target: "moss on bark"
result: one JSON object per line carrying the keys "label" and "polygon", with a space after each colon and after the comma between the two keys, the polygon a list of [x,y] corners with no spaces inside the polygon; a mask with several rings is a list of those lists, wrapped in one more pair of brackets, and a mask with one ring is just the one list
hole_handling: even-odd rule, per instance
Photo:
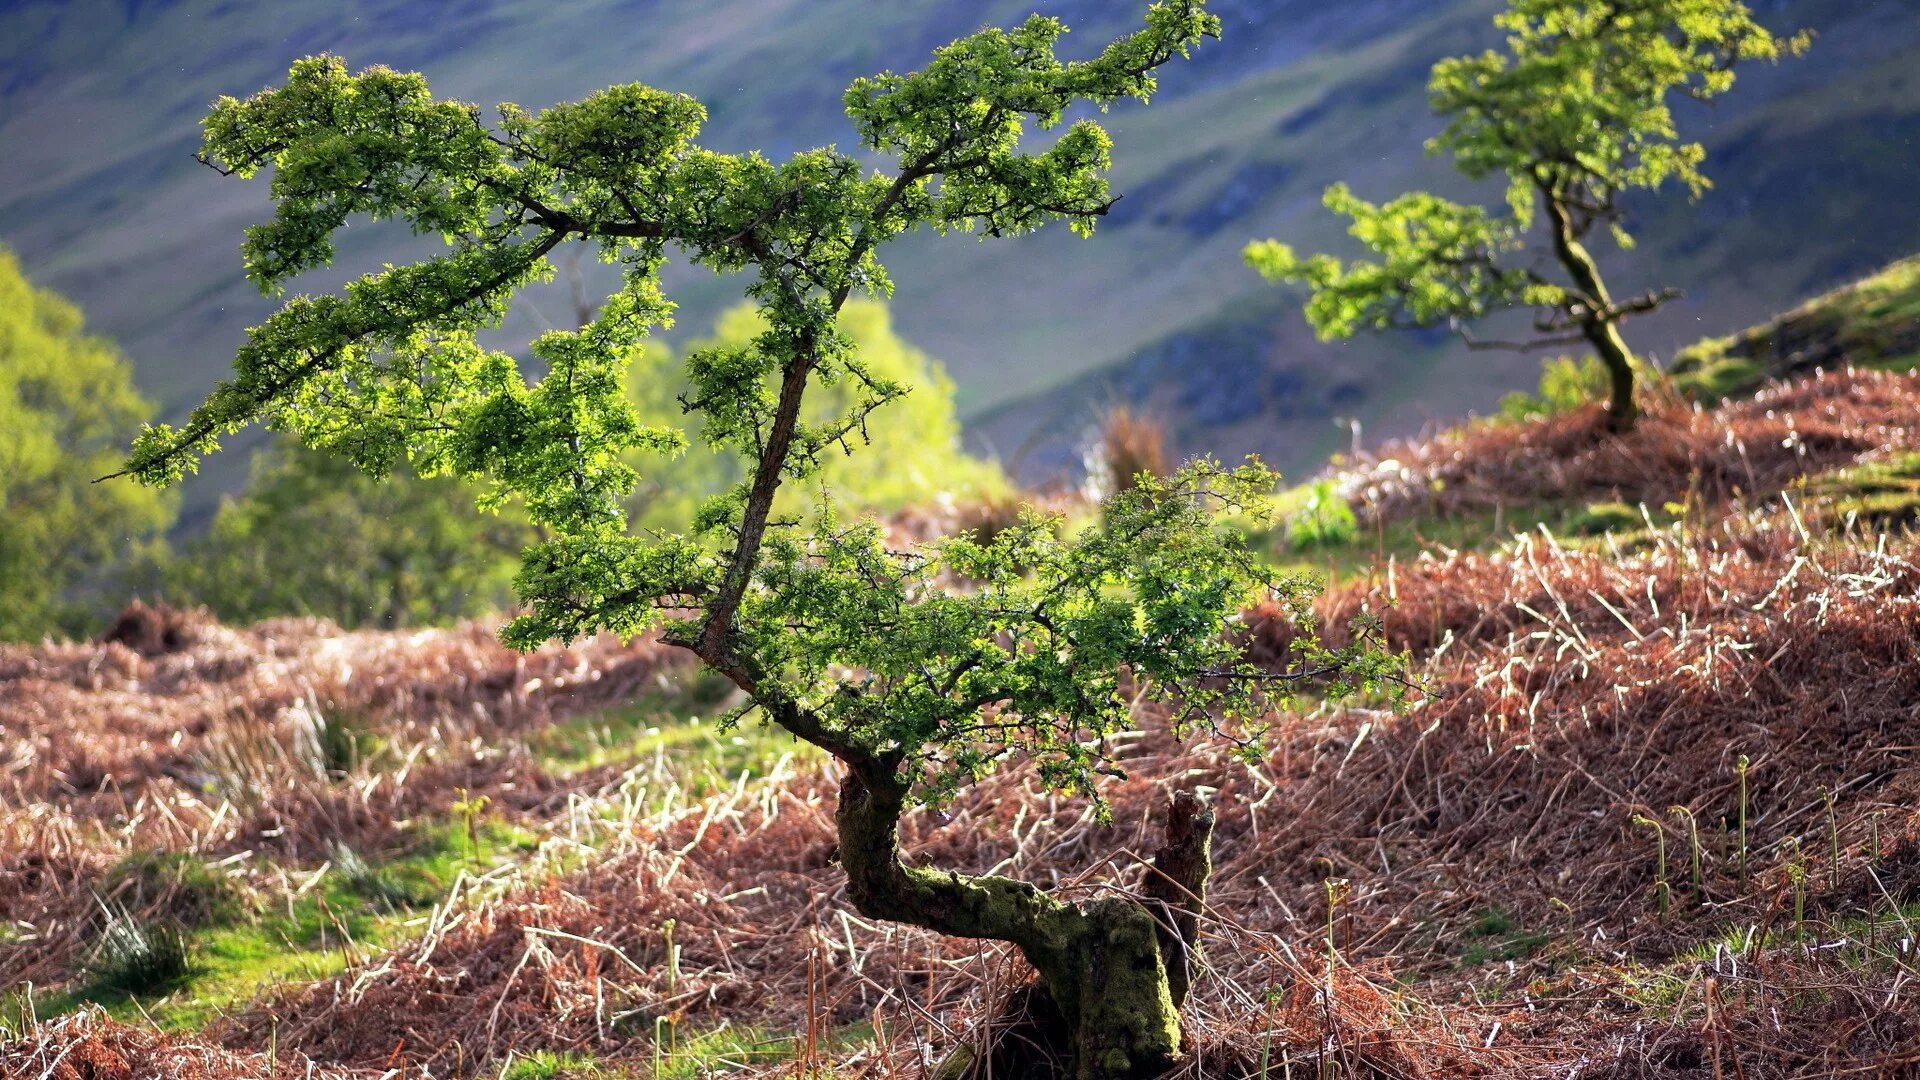
{"label": "moss on bark", "polygon": [[902,865],[899,858],[897,828],[906,792],[883,773],[854,771],[843,785],[838,815],[841,861],[849,876],[849,895],[863,915],[913,924],[948,935],[1008,941],[1019,948],[1041,977],[1041,986],[1019,1001],[1018,1038],[1004,1037],[984,1055],[957,1056],[938,1072],[954,1078],[978,1075],[1053,1075],[1053,1061],[1064,1060],[1075,1080],[1142,1080],[1168,1072],[1180,1053],[1179,1004],[1189,982],[1189,956],[1207,874],[1212,819],[1195,798],[1176,799],[1169,816],[1168,846],[1155,861],[1156,883],[1144,901],[1112,896],[1079,905],[1058,900],[1023,881]]}

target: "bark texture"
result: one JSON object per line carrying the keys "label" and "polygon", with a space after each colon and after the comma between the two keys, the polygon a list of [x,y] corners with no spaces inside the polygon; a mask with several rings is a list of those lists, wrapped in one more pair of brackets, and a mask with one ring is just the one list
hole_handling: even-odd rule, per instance
{"label": "bark texture", "polygon": [[1145,898],[1107,897],[1081,904],[1059,901],[1024,881],[905,866],[899,856],[897,827],[907,793],[889,773],[855,769],[843,784],[838,813],[840,859],[848,875],[850,899],[863,915],[917,925],[942,934],[1007,941],[1018,947],[1040,976],[1040,986],[1012,1001],[1008,1022],[984,1055],[956,1055],[939,1072],[944,1078],[1070,1076],[1078,1080],[1147,1080],[1171,1070],[1181,1050],[1179,1007],[1191,985],[1197,922],[1210,869],[1211,813],[1190,792],[1176,796],[1169,808],[1166,845],[1153,861]]}
{"label": "bark texture", "polygon": [[1596,352],[1609,376],[1609,427],[1616,432],[1630,429],[1638,416],[1632,355],[1618,326],[1619,313],[1591,252],[1584,246],[1571,214],[1551,185],[1542,188],[1544,204],[1552,227],[1554,253],[1583,296],[1582,311],[1577,314],[1579,330]]}

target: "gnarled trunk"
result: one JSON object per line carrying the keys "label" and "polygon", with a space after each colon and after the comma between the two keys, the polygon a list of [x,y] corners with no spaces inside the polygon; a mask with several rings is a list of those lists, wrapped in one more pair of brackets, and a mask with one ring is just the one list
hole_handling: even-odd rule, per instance
{"label": "gnarled trunk", "polygon": [[1632,355],[1618,326],[1620,316],[1596,261],[1585,247],[1562,196],[1550,183],[1538,185],[1552,229],[1554,253],[1577,287],[1586,311],[1579,318],[1579,331],[1594,348],[1608,374],[1610,384],[1608,412],[1609,429],[1619,433],[1631,428],[1638,416]]}
{"label": "gnarled trunk", "polygon": [[1041,976],[1041,986],[1023,1000],[1023,1028],[977,1060],[956,1058],[942,1074],[956,1078],[977,1074],[1032,1075],[1037,1058],[1063,1057],[1076,1080],[1145,1080],[1169,1071],[1181,1050],[1178,1011],[1190,985],[1194,939],[1210,863],[1209,846],[1214,819],[1194,795],[1183,793],[1170,806],[1167,845],[1154,862],[1144,900],[1112,896],[1077,905],[1054,899],[1030,884],[1006,878],[906,867],[899,860],[897,826],[906,792],[889,771],[855,769],[843,784],[838,815],[840,858],[849,878],[849,895],[863,915],[916,925],[944,934],[1007,941],[1017,946]]}
{"label": "gnarled trunk", "polygon": [[1615,321],[1595,321],[1583,326],[1583,333],[1595,349],[1609,377],[1608,428],[1615,432],[1623,432],[1630,429],[1638,417],[1638,407],[1635,395],[1635,375],[1630,352]]}

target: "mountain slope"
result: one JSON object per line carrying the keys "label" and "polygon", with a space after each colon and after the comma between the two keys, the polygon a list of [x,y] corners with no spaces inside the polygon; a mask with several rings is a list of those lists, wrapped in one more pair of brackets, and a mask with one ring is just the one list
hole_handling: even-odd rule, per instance
{"label": "mountain slope", "polygon": [[[979,440],[1038,475],[1061,466],[1091,411],[1114,398],[1144,402],[1169,418],[1184,449],[1260,450],[1281,465],[1305,465],[1338,438],[1331,415],[1354,416],[1380,436],[1488,404],[1532,373],[1530,358],[1462,356],[1438,339],[1381,338],[1335,347],[1315,344],[1284,298],[1239,265],[1238,247],[1254,235],[1282,235],[1309,245],[1339,244],[1338,225],[1317,209],[1320,189],[1344,177],[1370,197],[1421,185],[1460,190],[1418,146],[1430,129],[1421,86],[1434,58],[1493,45],[1492,0],[1223,0],[1227,38],[1166,73],[1164,96],[1150,109],[1116,108],[1116,188],[1127,195],[1092,243],[1053,232],[985,246],[916,236],[891,253],[902,332],[948,362]],[[242,281],[235,251],[242,227],[266,213],[264,185],[222,181],[192,161],[198,118],[217,93],[245,93],[282,77],[290,58],[320,50],[427,72],[440,94],[537,106],[634,78],[700,96],[713,112],[703,140],[719,148],[775,152],[852,139],[837,99],[854,74],[915,66],[931,47],[984,23],[1007,24],[1038,8],[1075,25],[1068,51],[1086,53],[1136,21],[1138,5],[1097,0],[909,0],[877,6],[852,0],[589,0],[561,5],[489,0],[433,5],[361,0],[295,7],[200,0],[18,2],[0,10],[0,240],[15,246],[36,278],[72,296],[137,359],[143,386],[176,415],[223,374],[244,328],[272,308]],[[1883,196],[1905,191],[1920,98],[1911,60],[1920,52],[1920,12],[1873,0],[1776,0],[1758,5],[1773,26],[1815,26],[1823,35],[1809,59],[1753,76],[1715,112],[1697,117],[1719,165],[1720,188],[1696,211],[1664,203],[1646,208],[1646,247],[1621,268],[1633,282],[1657,264],[1692,294],[1641,337],[1659,350],[1749,322],[1796,296],[1920,246],[1920,201]],[[700,333],[737,284],[689,271],[672,277],[685,309],[676,334]],[[313,276],[315,292],[405,250],[389,232],[353,229],[336,269]],[[508,348],[570,317],[564,284],[534,295],[499,335]],[[239,473],[225,461],[191,503]]]}

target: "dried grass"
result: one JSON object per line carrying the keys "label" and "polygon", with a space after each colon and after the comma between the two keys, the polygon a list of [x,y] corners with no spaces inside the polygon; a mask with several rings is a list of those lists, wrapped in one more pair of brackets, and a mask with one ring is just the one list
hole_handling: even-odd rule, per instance
{"label": "dried grass", "polygon": [[[276,620],[238,631],[202,616],[134,608],[105,643],[0,647],[0,922],[26,928],[27,943],[0,949],[0,986],[62,979],[97,923],[102,877],[121,858],[133,852],[188,852],[212,858],[248,853],[310,863],[324,860],[342,843],[367,853],[393,849],[411,818],[445,811],[462,791],[488,795],[498,807],[546,814],[565,800],[559,782],[537,768],[516,738],[556,717],[629,700],[677,659],[657,643],[599,640],[523,654],[504,648],[483,625],[400,634],[345,632],[320,620]],[[325,743],[330,722],[383,740],[396,766],[333,772]]]}
{"label": "dried grass", "polygon": [[1619,501],[1658,509],[1669,503],[1695,505],[1762,500],[1787,488],[1799,477],[1853,463],[1872,453],[1920,447],[1920,375],[1848,368],[1762,389],[1753,397],[1706,408],[1669,399],[1651,403],[1629,433],[1610,434],[1599,405],[1525,423],[1469,425],[1426,440],[1390,445],[1343,471],[1337,479],[1357,510],[1368,522],[1483,511],[1551,502]]}
{"label": "dried grass", "polygon": [[282,1077],[303,1080],[372,1080],[375,1076],[398,1080],[394,1073],[377,1070],[361,1071],[319,1067],[291,1055],[273,1058],[260,1054],[235,1053],[191,1038],[171,1037],[118,1023],[96,1008],[33,1026],[17,1038],[0,1039],[0,1080],[133,1080],[163,1077],[172,1080],[265,1080]]}
{"label": "dried grass", "polygon": [[[1920,554],[1914,539],[1821,539],[1773,511],[1657,532],[1633,553],[1571,549],[1540,533],[1497,553],[1423,556],[1332,592],[1319,607],[1330,628],[1368,611],[1413,659],[1427,692],[1406,714],[1333,707],[1278,718],[1263,762],[1246,766],[1217,746],[1180,746],[1152,713],[1118,749],[1127,777],[1109,788],[1115,825],[1100,827],[1086,801],[1050,796],[1020,769],[991,776],[942,817],[914,815],[902,833],[915,860],[1020,875],[1077,896],[1137,888],[1153,812],[1174,788],[1209,788],[1219,817],[1204,971],[1189,1002],[1187,1076],[1712,1077],[1719,1080],[1920,1073],[1920,929],[1908,922],[1920,888]],[[637,771],[600,801],[570,800],[553,831],[581,838],[572,871],[542,870],[503,892],[448,901],[417,942],[320,984],[286,989],[219,1033],[234,1051],[303,1054],[329,1068],[491,1076],[510,1053],[582,1051],[643,1071],[679,1035],[725,1025],[802,1033],[790,1063],[745,1071],[918,1076],[941,1048],[979,1037],[1029,975],[1009,950],[866,921],[853,914],[832,856],[834,777],[815,765],[792,765],[705,799],[674,797],[660,774]],[[5,761],[24,807],[0,819],[4,851],[36,857],[0,873],[0,904],[68,874],[98,874],[89,807],[119,801],[155,819],[158,794],[184,790],[154,758],[170,739],[138,712],[157,687],[254,686],[274,719],[314,695],[286,671],[351,670],[328,685],[372,686],[366,707],[446,724],[480,698],[497,704],[497,731],[539,711],[513,697],[536,678],[582,680],[581,704],[622,689],[621,653],[555,655],[504,676],[490,642],[298,633],[298,627],[239,640],[214,627],[186,653],[143,659],[119,647],[0,651],[0,704],[18,700],[6,673],[30,670],[42,699],[88,717],[84,738],[9,739]],[[1475,429],[1412,455],[1376,488],[1379,513],[1440,500],[1443,512],[1518,499],[1748,497],[1779,491],[1804,472],[1912,441],[1920,380],[1846,371],[1709,414],[1659,407],[1625,440],[1595,442],[1578,415],[1519,430]],[[1253,655],[1283,666],[1293,638],[1275,613],[1253,611],[1244,626]],[[1670,912],[1657,909],[1654,840],[1638,817],[1662,823],[1672,861]],[[85,1042],[78,1023],[34,1031],[39,1056]],[[230,715],[173,703],[172,727],[198,715],[204,742]],[[1738,849],[1740,758],[1750,760],[1745,873]],[[1676,806],[1700,824],[1702,883],[1689,880],[1690,834]],[[829,1051],[825,1033],[871,1022],[873,1037]],[[456,779],[424,773],[414,799]],[[1327,879],[1343,882],[1344,896],[1329,913]],[[3,1049],[0,1071],[29,1059]]]}
{"label": "dried grass", "polygon": [[[1404,716],[1349,709],[1283,719],[1266,762],[1250,769],[1214,747],[1177,747],[1154,716],[1120,754],[1129,777],[1110,789],[1116,826],[1097,827],[1086,802],[1047,796],[1017,769],[973,788],[945,821],[919,815],[905,824],[908,850],[934,864],[1015,873],[1080,895],[1137,884],[1137,853],[1152,849],[1148,815],[1174,786],[1212,788],[1220,817],[1206,974],[1189,1006],[1193,1076],[1251,1076],[1259,1067],[1382,1076],[1709,1076],[1788,1076],[1896,1066],[1917,1052],[1912,933],[1890,923],[1871,962],[1842,960],[1846,918],[1920,895],[1920,767],[1919,569],[1913,548],[1824,548],[1778,518],[1711,538],[1668,536],[1631,558],[1568,550],[1541,538],[1511,553],[1426,560],[1328,600],[1329,614],[1383,608],[1392,640],[1419,651],[1432,696]],[[509,1048],[585,1049],[617,1059],[648,1060],[659,1018],[693,1029],[729,1024],[814,1032],[877,1018],[884,1039],[834,1062],[848,1075],[912,1075],[934,1048],[971,1035],[1025,976],[1005,950],[865,921],[852,914],[831,856],[833,781],[809,767],[629,822],[621,840],[580,874],[536,882],[444,918],[426,941],[345,977],[266,1004],[232,1032],[236,1045],[258,1047],[271,1031],[320,1060],[367,1066],[399,1058],[448,1076],[485,1070]],[[1699,816],[1708,849],[1703,897],[1682,880],[1674,913],[1656,917],[1651,842],[1630,820],[1679,804]],[[1751,882],[1741,886],[1730,850],[1736,757],[1751,757]],[[1686,952],[1741,924],[1773,928],[1764,952],[1689,961]],[[1539,945],[1490,964],[1469,959],[1492,912]],[[1805,852],[1814,945],[1791,940],[1789,851]],[[1822,789],[1836,791],[1840,885],[1826,867]],[[1329,969],[1323,880],[1330,871],[1352,888],[1333,918],[1336,955]],[[1656,1002],[1633,982],[1657,977],[1679,988]],[[669,922],[680,962],[665,964]]]}

